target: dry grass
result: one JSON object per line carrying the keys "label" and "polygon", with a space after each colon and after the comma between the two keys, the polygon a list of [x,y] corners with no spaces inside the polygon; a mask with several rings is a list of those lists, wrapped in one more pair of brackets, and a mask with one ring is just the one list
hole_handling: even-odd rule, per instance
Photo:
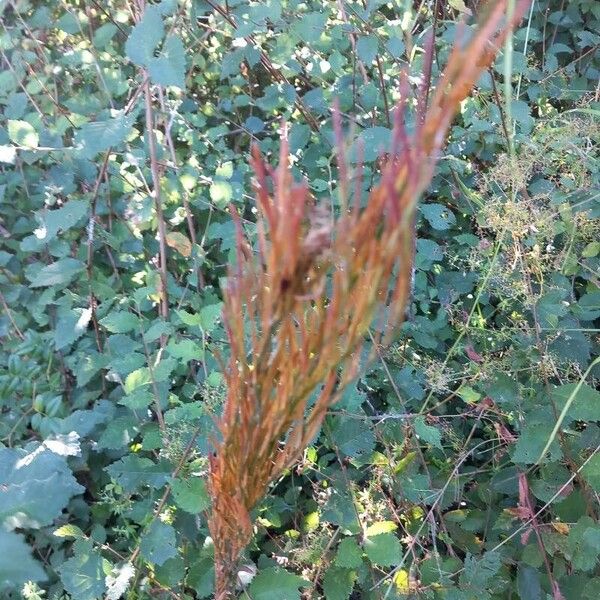
{"label": "dry grass", "polygon": [[[224,316],[231,352],[226,371],[227,397],[210,466],[210,489],[213,503],[209,526],[214,541],[218,600],[229,597],[235,587],[238,558],[254,532],[251,511],[265,495],[269,485],[300,457],[303,450],[317,435],[327,411],[357,374],[364,337],[375,320],[382,319],[378,329],[389,332],[376,343],[386,343],[403,319],[409,294],[414,244],[414,218],[418,199],[429,183],[448,128],[459,105],[495,55],[507,33],[505,18],[506,0],[492,3],[484,21],[466,47],[456,44],[429,103],[429,74],[426,70],[417,102],[417,124],[410,138],[402,125],[408,88],[406,83],[396,112],[392,148],[384,167],[380,183],[374,187],[364,208],[359,207],[359,196],[348,189],[349,173],[343,152],[339,117],[335,118],[339,149],[338,162],[342,208],[339,215],[333,215],[312,200],[307,183],[295,183],[290,174],[287,141],[282,139],[280,164],[272,171],[255,150],[251,161],[256,177],[259,252],[256,257],[245,239],[239,217],[233,212],[237,225],[237,265],[232,267],[224,295]],[[520,1],[517,17],[529,3]],[[431,43],[428,52],[429,64],[433,53]]]}

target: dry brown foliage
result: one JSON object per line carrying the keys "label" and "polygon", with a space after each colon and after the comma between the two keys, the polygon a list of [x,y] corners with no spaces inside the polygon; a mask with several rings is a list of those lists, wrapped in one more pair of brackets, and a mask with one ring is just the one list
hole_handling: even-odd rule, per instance
{"label": "dry brown foliage", "polygon": [[[279,167],[270,170],[255,149],[251,162],[256,176],[258,255],[254,255],[243,234],[241,222],[233,210],[237,226],[237,265],[232,267],[224,294],[224,319],[230,344],[230,357],[226,370],[227,398],[223,414],[218,421],[219,439],[214,441],[215,452],[210,461],[211,514],[209,524],[215,552],[217,600],[229,597],[235,587],[239,556],[254,533],[251,511],[265,495],[269,485],[294,463],[318,433],[328,408],[335,403],[344,387],[356,376],[365,335],[376,318],[385,318],[386,338],[402,323],[409,294],[414,244],[414,218],[418,199],[431,180],[434,165],[457,108],[497,52],[512,25],[505,17],[507,1],[498,0],[489,5],[485,19],[467,45],[455,44],[444,71],[428,103],[430,68],[426,70],[416,106],[417,127],[410,137],[402,126],[408,87],[406,83],[395,116],[392,148],[383,168],[380,182],[371,192],[365,207],[360,206],[360,194],[348,189],[349,173],[344,155],[339,117],[335,119],[338,143],[338,162],[342,208],[339,215],[329,214],[325,207],[312,201],[307,182],[295,183],[290,173],[287,140],[282,140]],[[513,22],[524,12],[529,0],[519,1]],[[434,41],[430,39],[427,64],[431,65]]]}

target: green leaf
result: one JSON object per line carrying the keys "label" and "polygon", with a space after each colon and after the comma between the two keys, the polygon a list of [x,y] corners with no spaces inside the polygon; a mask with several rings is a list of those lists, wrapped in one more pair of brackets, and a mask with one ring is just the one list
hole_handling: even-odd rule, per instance
{"label": "green leaf", "polygon": [[491,579],[499,570],[502,565],[500,554],[493,552],[486,552],[481,558],[467,554],[464,565],[464,570],[460,576],[460,586],[464,589],[471,590],[476,593],[485,590]]}
{"label": "green leaf", "polygon": [[114,37],[117,34],[118,30],[117,26],[109,22],[99,27],[94,31],[93,40],[94,46],[98,48],[104,48]]}
{"label": "green leaf", "polygon": [[368,66],[374,61],[378,50],[378,42],[377,37],[373,35],[360,37],[356,44],[356,48],[359,59]]}
{"label": "green leaf", "polygon": [[444,231],[450,229],[456,222],[456,217],[448,208],[440,204],[420,204],[420,210],[425,218],[433,228],[440,231]]}
{"label": "green leaf", "polygon": [[0,588],[5,586],[12,587],[17,587],[28,581],[45,581],[47,577],[41,564],[33,558],[31,548],[26,544],[22,535],[7,531],[0,527],[0,547],[2,550],[0,553]]}
{"label": "green leaf", "polygon": [[123,388],[126,394],[130,394],[136,389],[150,385],[152,382],[150,371],[147,367],[143,367],[136,370],[127,375]]}
{"label": "green leaf", "polygon": [[158,489],[165,485],[170,478],[170,469],[168,464],[164,463],[154,463],[151,459],[132,454],[128,454],[119,460],[106,467],[105,469],[112,479],[122,486],[126,493],[130,493],[140,489],[143,485]]}
{"label": "green leaf", "polygon": [[177,553],[175,528],[157,519],[153,521],[148,530],[141,539],[140,546],[141,555],[149,562],[160,566],[165,563],[168,559],[175,557]]}
{"label": "green leaf", "polygon": [[279,568],[273,567],[260,571],[253,580],[249,587],[249,592],[253,600],[300,600],[301,596],[298,588],[303,587],[307,587],[309,583],[305,579]]}
{"label": "green leaf", "polygon": [[209,194],[212,201],[220,208],[224,208],[231,202],[232,196],[232,188],[231,184],[225,181],[216,181],[209,187]]}
{"label": "green leaf", "polygon": [[71,258],[63,258],[49,265],[43,267],[33,274],[27,276],[30,281],[30,288],[46,287],[56,285],[63,285],[68,283],[79,273],[84,270],[84,263],[78,260]]}
{"label": "green leaf", "polygon": [[221,316],[222,312],[223,303],[220,302],[215,304],[205,306],[196,314],[192,314],[182,310],[178,310],[177,313],[183,323],[189,326],[198,326],[206,333],[211,333],[215,328]]}
{"label": "green leaf", "polygon": [[8,120],[7,127],[10,140],[16,144],[16,145],[34,149],[39,146],[39,136],[32,125],[26,121],[18,120]]}
{"label": "green leaf", "polygon": [[389,151],[391,142],[391,129],[379,126],[366,128],[360,135],[358,139],[353,145],[351,155],[352,162],[357,162],[360,157],[359,147],[362,146],[363,158],[364,162],[370,162],[375,160],[383,153]]}
{"label": "green leaf", "polygon": [[327,23],[328,15],[320,12],[311,12],[305,14],[298,20],[294,24],[292,28],[292,32],[297,35],[299,39],[306,43],[309,43],[318,41]]}
{"label": "green leaf", "polygon": [[523,564],[518,565],[517,578],[517,587],[520,598],[524,600],[542,600],[542,590],[540,580],[540,575],[538,570],[530,566]]}
{"label": "green leaf", "polygon": [[106,590],[105,577],[110,571],[110,564],[102,558],[101,554],[93,549],[91,541],[79,540],[74,544],[74,556],[65,562],[58,568],[65,590],[74,598],[78,600],[95,600],[101,598]]}
{"label": "green leaf", "polygon": [[[65,457],[50,451],[43,446],[39,446],[36,450],[30,451],[0,448],[0,480],[2,487],[0,494],[0,522],[7,528],[38,528],[51,524],[60,514],[72,496],[83,492],[84,488],[77,483],[66,463]],[[47,490],[53,490],[50,495]]]}
{"label": "green leaf", "polygon": [[166,40],[163,46],[162,51],[159,57],[150,59],[148,64],[151,80],[155,83],[164,86],[176,86],[180,88],[185,88],[185,73],[186,69],[185,50],[181,39],[175,35],[169,35]]}
{"label": "green leaf", "polygon": [[98,449],[110,449],[114,450],[123,448],[132,443],[139,432],[139,424],[137,419],[132,416],[121,416],[111,421],[104,430],[98,440]]}
{"label": "green leaf", "polygon": [[178,342],[171,340],[167,346],[169,353],[175,358],[182,360],[186,362],[192,360],[203,360],[204,354],[203,348],[193,340],[189,339],[183,339]]}
{"label": "green leaf", "polygon": [[586,245],[582,252],[582,256],[585,258],[591,258],[597,256],[600,252],[600,242],[594,241]]}
{"label": "green leaf", "polygon": [[96,121],[84,124],[75,134],[75,143],[81,150],[81,155],[86,158],[94,158],[97,153],[108,150],[110,148],[119,146],[126,140],[132,128],[135,119],[135,115],[127,115],[122,112],[118,112],[115,116],[107,120]]}
{"label": "green leaf", "polygon": [[[534,464],[539,459],[544,448],[552,433],[552,423],[546,423],[542,424],[536,423],[526,423],[517,441],[512,457],[513,462],[521,464]],[[551,454],[545,460],[555,461],[561,457],[561,450],[556,440],[553,440],[552,444],[549,449]]]}
{"label": "green leaf", "polygon": [[399,563],[401,559],[401,549],[400,542],[396,536],[391,533],[384,533],[365,540],[364,547],[365,553],[371,562],[376,565],[387,567],[395,565]]}
{"label": "green leaf", "polygon": [[592,421],[600,420],[600,392],[586,384],[581,384],[577,390],[578,383],[568,383],[555,388],[552,392],[552,397],[559,411],[563,409],[570,397],[574,394],[572,402],[568,410],[565,422],[567,423],[573,420]]}
{"label": "green leaf", "polygon": [[68,200],[61,208],[46,211],[39,216],[42,224],[35,232],[35,236],[40,243],[46,243],[54,239],[59,232],[64,232],[75,226],[83,217],[87,215],[89,208],[88,202],[81,200]]}
{"label": "green leaf", "polygon": [[121,311],[119,312],[110,312],[107,316],[100,320],[100,324],[112,333],[126,333],[132,331],[137,331],[139,328],[139,319],[135,314],[125,311]]}
{"label": "green leaf", "polygon": [[139,23],[135,25],[127,39],[125,46],[126,55],[133,63],[139,66],[145,66],[149,65],[154,57],[154,53],[159,44],[162,40],[164,35],[164,27],[159,8],[150,4],[144,11],[143,17]]}
{"label": "green leaf", "polygon": [[358,545],[354,537],[349,537],[341,541],[336,554],[335,563],[338,567],[349,568],[358,568],[362,563],[362,551]]}
{"label": "green leaf", "polygon": [[375,437],[371,428],[364,422],[359,419],[335,416],[330,418],[331,430],[333,441],[341,453],[347,456],[355,457],[371,453],[375,446]]}
{"label": "green leaf", "polygon": [[91,308],[80,308],[69,311],[67,314],[60,317],[57,322],[54,337],[55,347],[58,351],[69,346],[84,334],[90,322],[92,314]]}
{"label": "green leaf", "polygon": [[176,479],[171,483],[171,488],[175,502],[180,509],[192,514],[197,514],[209,508],[210,504],[210,500],[205,481],[198,477],[191,477],[187,479]]}
{"label": "green leaf", "polygon": [[590,321],[594,320],[600,317],[600,291],[595,291],[584,294],[579,300],[576,307],[577,313],[580,319]]}
{"label": "green leaf", "polygon": [[329,568],[326,572],[323,578],[323,589],[326,600],[347,600],[352,593],[357,576],[354,571],[333,566]]}
{"label": "green leaf", "polygon": [[214,561],[212,557],[203,557],[192,564],[187,580],[187,582],[194,590],[199,599],[208,598],[213,595],[214,587]]}
{"label": "green leaf", "polygon": [[437,448],[442,449],[441,438],[441,433],[438,428],[426,424],[423,417],[420,416],[415,419],[414,424],[415,433],[416,433],[418,437],[427,443]]}
{"label": "green leaf", "polygon": [[581,472],[582,475],[588,483],[596,492],[600,492],[600,454],[596,454],[592,456],[582,469]]}
{"label": "green leaf", "polygon": [[246,119],[244,123],[244,127],[250,131],[250,133],[254,134],[258,133],[264,129],[264,122],[259,117],[251,116]]}

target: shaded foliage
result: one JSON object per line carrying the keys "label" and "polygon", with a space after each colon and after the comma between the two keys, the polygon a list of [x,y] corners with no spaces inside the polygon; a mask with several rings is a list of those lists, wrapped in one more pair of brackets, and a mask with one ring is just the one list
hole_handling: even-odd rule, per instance
{"label": "shaded foliage", "polygon": [[[331,214],[341,209],[331,106],[338,102],[351,165],[362,159],[361,200],[380,182],[382,150],[388,150],[401,73],[407,69],[410,95],[418,96],[428,34],[434,31],[434,82],[458,34],[457,20],[477,2],[338,2],[165,0],[138,11],[141,3],[17,0],[0,4],[0,339],[0,520],[0,595],[4,598],[209,598],[213,595],[214,550],[207,523],[209,440],[217,437],[212,415],[221,411],[226,391],[217,352],[228,359],[220,283],[235,255],[236,228],[227,207],[234,203],[251,246],[258,240],[248,157],[253,142],[271,165],[280,152],[280,121],[287,120],[292,178],[307,181],[316,200],[329,199]],[[364,352],[377,354],[377,363],[329,409],[319,435],[255,508],[254,539],[243,556],[240,578],[251,597],[370,598],[413,597],[449,599],[563,596],[577,600],[597,597],[599,542],[598,380],[599,262],[598,100],[600,11],[595,0],[536,1],[512,39],[514,51],[503,51],[459,108],[435,174],[416,215],[417,238],[410,312],[399,339],[385,352],[366,338]]]}

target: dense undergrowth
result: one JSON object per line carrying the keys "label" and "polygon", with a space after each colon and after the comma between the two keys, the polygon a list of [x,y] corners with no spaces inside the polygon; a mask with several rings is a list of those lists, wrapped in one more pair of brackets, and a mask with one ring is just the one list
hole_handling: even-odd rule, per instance
{"label": "dense undergrowth", "polygon": [[[0,138],[0,597],[29,599],[210,598],[215,570],[207,525],[209,441],[225,395],[221,361],[228,353],[221,317],[221,282],[234,255],[235,229],[227,205],[238,207],[249,239],[255,235],[249,150],[255,142],[270,162],[277,162],[282,116],[289,124],[294,177],[306,177],[314,196],[337,202],[339,185],[331,108],[338,101],[351,161],[362,163],[362,193],[379,181],[381,151],[388,145],[401,72],[407,68],[412,89],[419,87],[427,31],[435,34],[434,82],[458,33],[458,19],[478,3],[448,2],[168,1],[148,6],[140,23],[141,3],[80,1],[34,2],[0,2],[0,101],[3,127]],[[374,598],[594,600],[600,583],[600,403],[598,362],[600,310],[599,44],[600,10],[595,0],[535,1],[512,41],[462,106],[418,215],[414,281],[408,319],[390,350],[374,349],[379,359],[330,412],[317,439],[258,507],[254,540],[246,553],[241,596],[258,600]]]}

